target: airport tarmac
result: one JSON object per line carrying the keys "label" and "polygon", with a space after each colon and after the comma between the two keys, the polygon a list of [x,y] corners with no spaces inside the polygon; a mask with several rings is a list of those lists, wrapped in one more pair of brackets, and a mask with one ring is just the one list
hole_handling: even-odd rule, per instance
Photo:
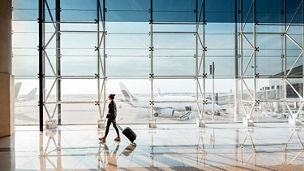
{"label": "airport tarmac", "polygon": [[[62,104],[62,124],[97,124],[99,117],[98,107],[94,104]],[[117,104],[118,112],[117,122],[125,124],[144,124],[148,123],[151,116],[150,108],[147,103],[147,107],[135,107],[125,102],[117,100]],[[16,101],[16,125],[25,125],[38,124],[39,122],[38,100],[34,100],[30,101]],[[184,115],[187,111],[175,111],[173,117],[164,116],[155,117],[157,123],[195,123],[198,116],[197,109],[193,109],[193,111],[185,118],[180,119],[180,116]],[[234,113],[232,105],[222,105],[221,107],[225,109],[221,112],[213,116],[209,113],[204,115],[208,123],[209,122],[234,122]],[[274,116],[264,114],[260,112],[254,112],[253,116],[256,122],[287,121],[287,118],[282,118]],[[49,113],[53,115],[54,105],[47,105]],[[244,114],[241,108],[237,121],[241,121]],[[48,117],[45,111],[44,121],[48,118]],[[107,111],[107,104],[106,106],[106,113]],[[57,114],[55,113],[55,119]]]}

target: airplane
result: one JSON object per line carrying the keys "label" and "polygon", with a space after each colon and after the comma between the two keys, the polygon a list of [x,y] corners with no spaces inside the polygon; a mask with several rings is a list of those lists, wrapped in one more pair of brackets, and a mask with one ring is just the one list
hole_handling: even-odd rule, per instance
{"label": "airplane", "polygon": [[33,88],[29,93],[23,96],[20,96],[20,98],[17,98],[17,101],[28,101],[36,99],[36,96],[37,88]]}
{"label": "airplane", "polygon": [[29,93],[25,95],[22,95],[19,97],[18,98],[20,90],[22,84],[21,82],[17,82],[15,85],[15,97],[16,101],[28,101],[36,99],[36,96],[37,88],[33,88]]}
{"label": "airplane", "polygon": [[[154,106],[155,113],[154,114],[155,117],[175,117],[175,111],[185,111],[185,113],[180,116],[179,115],[179,119],[184,120],[188,120],[191,113],[193,111],[197,108],[197,104],[195,103],[190,104],[172,103],[155,103]],[[138,98],[132,95],[124,83],[121,82],[120,85],[121,92],[124,98],[123,101],[134,107],[138,107],[147,108],[150,100],[149,97],[146,97]],[[158,91],[157,96],[153,99],[156,101],[160,100],[163,101],[195,101],[195,96],[175,96],[163,95],[161,94],[159,88]],[[205,113],[208,114],[212,114],[212,107],[211,98],[207,99],[207,103],[205,106]],[[220,114],[221,110],[221,108],[218,104],[214,104],[214,113],[216,114]]]}

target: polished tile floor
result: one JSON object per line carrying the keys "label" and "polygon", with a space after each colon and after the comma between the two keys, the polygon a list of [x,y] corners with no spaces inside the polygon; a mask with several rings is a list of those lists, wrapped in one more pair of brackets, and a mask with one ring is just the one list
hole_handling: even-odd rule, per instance
{"label": "polished tile floor", "polygon": [[103,130],[99,130],[94,126],[61,126],[56,130],[40,133],[37,127],[23,126],[17,126],[15,136],[8,137],[0,139],[0,170],[272,170],[304,170],[304,128],[296,128],[291,126],[286,123],[263,123],[249,129],[240,124],[210,124],[205,128],[197,128],[196,125],[188,124],[174,124],[160,125],[155,129],[150,129],[145,125],[133,125],[131,126],[137,135],[136,146],[130,145],[129,141],[123,136],[121,142],[117,143],[112,140],[115,138],[115,131],[111,128],[107,141],[103,144],[99,143],[98,138],[103,134]]}

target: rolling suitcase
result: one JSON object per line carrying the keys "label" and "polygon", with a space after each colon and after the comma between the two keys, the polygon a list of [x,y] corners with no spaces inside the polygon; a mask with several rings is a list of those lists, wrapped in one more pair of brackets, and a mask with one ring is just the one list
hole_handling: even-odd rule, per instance
{"label": "rolling suitcase", "polygon": [[116,123],[116,124],[118,127],[127,138],[133,143],[134,143],[134,141],[136,138],[136,134],[135,133],[131,128],[127,127],[125,129],[121,128],[119,124]]}

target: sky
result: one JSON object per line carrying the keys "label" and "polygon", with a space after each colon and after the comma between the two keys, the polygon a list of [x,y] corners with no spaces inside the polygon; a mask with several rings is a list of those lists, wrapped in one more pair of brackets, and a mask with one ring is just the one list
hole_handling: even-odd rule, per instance
{"label": "sky", "polygon": [[[107,52],[108,56],[106,64],[108,81],[111,86],[107,87],[109,92],[120,92],[119,87],[119,82],[125,82],[132,92],[139,93],[145,93],[149,92],[149,85],[148,77],[150,70],[149,45],[150,41],[149,32],[149,24],[137,22],[133,23],[119,23],[116,22],[107,24],[108,33],[106,39]],[[195,73],[195,36],[191,34],[155,34],[154,37],[154,71],[155,75],[194,75]],[[233,34],[234,24],[210,24],[207,28],[206,44],[208,48],[206,60],[206,71],[210,79],[209,66],[212,62],[215,62],[215,76],[216,74],[215,89],[216,92],[232,92],[234,88],[234,38]],[[97,54],[94,50],[97,40],[96,33],[84,34],[66,33],[62,33],[62,75],[72,75],[93,76],[97,71]],[[13,71],[17,78],[21,78],[36,77],[38,72],[38,53],[37,46],[38,42],[37,23],[26,21],[13,21]],[[268,46],[266,50],[261,50],[260,54],[273,57],[265,57],[258,61],[258,72],[261,67],[268,74],[275,74],[281,71],[281,59],[275,56],[280,56],[282,50],[278,50],[281,46],[280,36],[274,37],[265,37],[260,38],[261,43]],[[157,80],[155,83],[155,91],[159,89],[164,92],[195,92],[195,84],[194,80]],[[65,80],[63,84],[63,93],[72,94],[76,92],[80,94],[90,94],[96,92],[96,80]],[[96,25],[75,25],[67,24],[61,26],[62,30],[87,30],[92,31],[96,30]],[[156,26],[154,30],[163,31],[167,31],[172,30],[177,31],[194,30],[194,26]],[[55,66],[55,43],[54,39],[50,43],[47,52],[51,62]],[[34,81],[24,80],[24,83],[20,93],[25,93],[38,84]],[[208,78],[206,88],[207,93],[212,91],[212,81]],[[47,32],[46,37],[50,37],[53,31],[52,24],[46,27]],[[52,75],[51,70],[48,63],[46,63],[46,75]],[[249,56],[252,52],[246,44],[244,53]],[[268,86],[268,80],[260,80],[260,86]],[[264,63],[269,60],[273,65],[273,67],[266,67],[271,63]],[[137,77],[145,80],[131,79]],[[248,73],[252,74],[249,68]],[[292,61],[288,63],[291,65]]]}
{"label": "sky", "polygon": [[[107,32],[106,39],[106,52],[108,56],[106,62],[106,70],[109,81],[109,91],[119,92],[119,82],[125,82],[132,92],[145,93],[150,85],[148,79],[150,71],[150,61],[149,54],[150,38],[149,34],[150,26],[148,22],[107,22],[106,27]],[[38,26],[37,21],[15,21],[19,20],[32,20],[37,13],[35,1],[26,1],[14,0],[14,4],[17,10],[14,11],[13,32],[13,73],[18,78],[37,78],[38,68]],[[234,88],[235,67],[234,60],[234,23],[215,23],[209,22],[206,26],[206,71],[210,79],[209,65],[215,61],[216,92],[231,92]],[[154,75],[195,75],[195,37],[193,33],[181,34],[153,34],[154,58]],[[97,44],[97,33],[61,33],[62,75],[72,76],[71,75],[91,76],[97,73],[97,54],[94,49]],[[257,72],[261,75],[273,75],[282,71],[282,37],[278,35],[258,35],[257,40],[260,50],[257,54]],[[148,5],[135,0],[125,1],[117,0],[115,4],[108,4],[109,11],[108,17],[113,20],[124,20],[125,16],[142,21],[146,14]],[[71,2],[67,0],[62,3],[62,16],[71,20],[79,20],[96,17],[95,3],[86,3],[82,5],[77,5],[78,1]],[[194,80],[156,80],[154,89],[159,89],[165,92],[195,92]],[[96,80],[65,80],[62,91],[68,93],[91,93],[96,92]],[[166,15],[167,19],[191,20],[194,4],[188,1],[188,5],[184,6],[180,4],[171,5],[176,11],[185,10],[184,13],[174,13]],[[154,25],[154,31],[195,31],[195,25]],[[96,24],[61,24],[61,30],[97,31]],[[287,67],[290,67],[300,51],[294,44],[288,41],[288,57]],[[52,39],[46,51],[52,64],[55,65],[55,39]],[[20,93],[28,92],[31,87],[38,86],[35,80],[22,80],[24,83]],[[258,26],[256,30],[266,32],[270,31],[281,32],[283,27]],[[244,66],[252,52],[249,44],[244,41]],[[46,41],[50,38],[54,31],[52,24],[46,24]],[[166,11],[168,4],[175,2],[170,0],[167,5],[161,5],[162,1],[156,1],[156,9]],[[121,8],[139,10],[133,13],[114,11]],[[299,27],[291,26],[289,32],[293,34],[299,32]],[[207,92],[211,91],[212,80],[208,79],[206,88]],[[46,75],[52,74],[48,63],[46,63]],[[260,80],[260,86],[268,85],[268,80]],[[244,31],[252,31],[251,24],[247,24]],[[214,1],[208,1],[207,5],[210,10]],[[293,35],[294,40],[300,41],[302,37]],[[161,21],[162,17],[156,12],[155,17]],[[247,74],[252,75],[251,63]],[[203,50],[199,44],[199,58]],[[248,34],[247,38],[252,42],[253,37]],[[200,26],[199,33],[202,38],[202,26]],[[77,8],[83,9],[77,11],[69,10]],[[51,10],[53,5],[48,0]],[[131,79],[135,77],[145,80]],[[47,13],[46,19],[51,19]],[[140,16],[141,9],[145,9]],[[301,59],[297,64],[301,65]],[[22,8],[27,10],[19,10]]]}

